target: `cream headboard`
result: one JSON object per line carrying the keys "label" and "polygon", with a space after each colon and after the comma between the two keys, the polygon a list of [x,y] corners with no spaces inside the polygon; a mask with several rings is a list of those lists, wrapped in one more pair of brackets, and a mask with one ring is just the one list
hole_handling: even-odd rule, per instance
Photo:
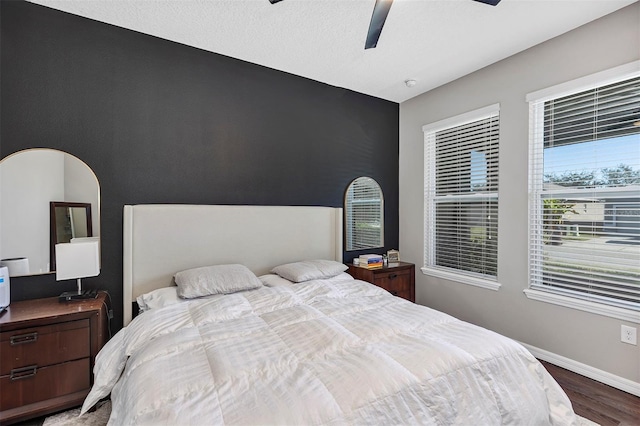
{"label": "cream headboard", "polygon": [[195,205],[125,205],[124,210],[123,282],[124,316],[123,320],[125,326],[132,320],[132,303],[140,295],[155,289],[172,285],[174,272],[195,267],[229,263],[240,263],[246,265],[257,275],[265,274],[274,266],[284,263],[308,259],[330,259],[342,261],[342,209],[325,207]]}

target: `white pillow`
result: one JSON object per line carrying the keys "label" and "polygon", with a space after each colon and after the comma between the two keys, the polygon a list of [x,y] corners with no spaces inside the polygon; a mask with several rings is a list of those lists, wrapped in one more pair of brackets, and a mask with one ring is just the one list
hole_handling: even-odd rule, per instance
{"label": "white pillow", "polygon": [[350,280],[354,280],[354,277],[349,274],[345,272],[344,272],[332,278],[331,282],[335,281],[335,282],[339,281],[343,281],[345,280],[349,281]]}
{"label": "white pillow", "polygon": [[258,277],[263,284],[268,287],[289,286],[295,283],[283,278],[276,274],[267,274]]}
{"label": "white pillow", "polygon": [[306,261],[296,262],[280,265],[273,268],[271,272],[276,274],[290,281],[297,282],[301,282],[315,279],[328,278],[334,277],[348,269],[346,265],[336,261],[328,260],[308,260]]}
{"label": "white pillow", "polygon": [[177,286],[172,286],[155,290],[137,297],[137,301],[140,313],[153,309],[157,309],[166,306],[184,301],[177,296]]}
{"label": "white pillow", "polygon": [[[299,284],[288,280],[283,278],[276,274],[266,274],[258,277],[264,285],[268,287],[289,286]],[[323,278],[324,282],[331,282],[329,283],[353,280],[355,279],[352,276],[345,272],[343,272],[335,276],[328,278]]]}
{"label": "white pillow", "polygon": [[218,265],[196,268],[183,271],[176,273],[174,277],[177,287],[177,293],[179,297],[189,299],[215,294],[225,294],[254,289],[262,287],[262,282],[246,266],[239,264],[230,264],[228,265]]}

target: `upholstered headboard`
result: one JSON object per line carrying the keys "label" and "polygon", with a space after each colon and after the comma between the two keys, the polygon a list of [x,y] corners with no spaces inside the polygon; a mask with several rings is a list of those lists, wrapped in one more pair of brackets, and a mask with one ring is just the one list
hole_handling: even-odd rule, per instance
{"label": "upholstered headboard", "polygon": [[342,261],[342,209],[325,207],[278,206],[176,205],[125,205],[124,210],[123,280],[124,326],[132,320],[132,303],[140,294],[171,285],[174,273],[189,268],[218,264],[239,263],[246,265],[257,275],[265,274],[274,266],[284,263],[308,259],[330,259]]}

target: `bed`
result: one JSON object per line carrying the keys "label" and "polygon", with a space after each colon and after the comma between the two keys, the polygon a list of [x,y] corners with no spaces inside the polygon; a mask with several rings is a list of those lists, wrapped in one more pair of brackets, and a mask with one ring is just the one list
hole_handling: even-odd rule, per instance
{"label": "bed", "polygon": [[[110,424],[248,424],[364,424],[499,425],[578,424],[567,396],[541,365],[526,349],[511,339],[394,296],[373,285],[350,277],[342,266],[342,209],[321,207],[140,205],[124,207],[124,302],[126,326],[111,339],[96,358],[94,384],[82,408],[83,413],[109,395],[112,402]],[[132,319],[132,301],[138,301],[143,312]]]}

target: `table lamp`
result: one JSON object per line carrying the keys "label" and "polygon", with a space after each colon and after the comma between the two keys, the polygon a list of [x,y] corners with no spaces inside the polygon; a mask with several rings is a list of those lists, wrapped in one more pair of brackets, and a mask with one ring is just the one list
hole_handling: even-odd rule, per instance
{"label": "table lamp", "polygon": [[77,279],[77,291],[71,291],[62,293],[58,298],[62,301],[67,301],[77,299],[95,298],[97,294],[95,290],[82,290],[81,278],[96,276],[100,274],[99,247],[99,241],[89,241],[87,242],[61,243],[55,245],[56,265],[56,281],[71,279]]}

